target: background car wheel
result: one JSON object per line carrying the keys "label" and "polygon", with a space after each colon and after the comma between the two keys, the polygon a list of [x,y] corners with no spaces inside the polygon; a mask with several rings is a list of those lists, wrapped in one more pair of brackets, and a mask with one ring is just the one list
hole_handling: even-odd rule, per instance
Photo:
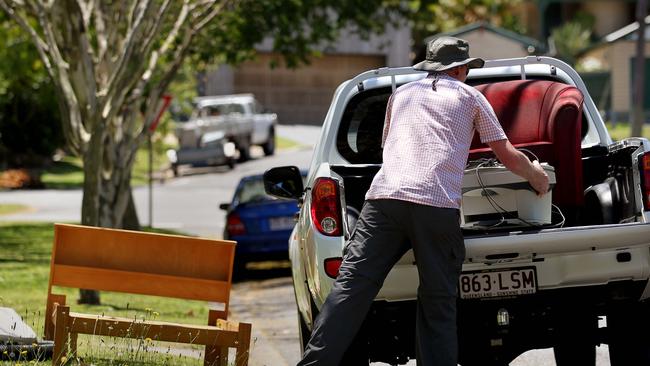
{"label": "background car wheel", "polygon": [[269,135],[268,139],[264,145],[262,145],[263,151],[265,156],[269,156],[274,154],[275,148],[275,133],[273,128],[272,127],[269,131]]}
{"label": "background car wheel", "polygon": [[231,169],[234,169],[236,165],[236,159],[232,158],[229,158],[227,162],[227,166]]}
{"label": "background car wheel", "polygon": [[172,164],[171,167],[172,172],[174,177],[178,177],[180,176],[179,171],[178,165],[176,164]]}
{"label": "background car wheel", "polygon": [[238,145],[239,155],[239,162],[244,162],[250,160],[251,157],[250,152],[250,146],[251,146],[250,142],[251,140],[249,136],[245,141],[243,141]]}
{"label": "background car wheel", "polygon": [[233,273],[232,275],[233,281],[239,281],[245,278],[246,278],[247,272],[247,261],[243,259],[237,259],[236,257],[233,267]]}

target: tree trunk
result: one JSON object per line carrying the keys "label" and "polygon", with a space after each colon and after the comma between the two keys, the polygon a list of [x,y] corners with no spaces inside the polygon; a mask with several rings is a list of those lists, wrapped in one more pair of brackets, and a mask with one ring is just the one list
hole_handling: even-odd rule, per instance
{"label": "tree trunk", "polygon": [[[104,133],[96,132],[91,136],[91,141],[83,155],[84,180],[83,187],[83,195],[81,213],[81,224],[87,226],[99,226],[100,190],[100,173],[102,170],[103,140]],[[78,303],[83,304],[100,305],[100,300],[99,291],[80,289],[80,295]]]}
{"label": "tree trunk", "polygon": [[[137,147],[126,135],[119,136],[121,142],[115,143],[116,137],[99,132],[95,132],[87,150],[84,155],[84,192],[82,204],[82,225],[139,230],[139,222],[132,195],[130,180]],[[79,303],[96,305],[100,304],[100,293],[96,291],[81,289]]]}
{"label": "tree trunk", "polygon": [[132,188],[129,193],[130,197],[127,207],[126,211],[123,218],[122,228],[129,230],[141,231],[141,229],[139,220],[136,209],[135,203],[133,197]]}

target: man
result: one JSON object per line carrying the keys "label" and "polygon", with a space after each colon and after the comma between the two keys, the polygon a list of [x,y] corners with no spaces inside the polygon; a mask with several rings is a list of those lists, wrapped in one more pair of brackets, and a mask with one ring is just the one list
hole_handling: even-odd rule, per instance
{"label": "man", "polygon": [[482,94],[464,83],[470,68],[480,68],[485,64],[482,59],[469,57],[469,47],[466,41],[452,37],[439,37],[427,45],[426,60],[415,65],[415,69],[429,72],[428,77],[399,87],[388,100],[383,138],[383,164],[372,183],[355,229],[345,248],[339,274],[315,324],[311,338],[298,365],[339,366],[344,353],[358,331],[371,304],[391,268],[409,249],[413,249],[419,274],[419,285],[417,297],[416,354],[418,366],[456,366],[458,355],[456,320],[457,283],[465,255],[464,241],[459,224],[462,179],[474,130],[478,131],[481,141],[488,144],[502,163],[510,170],[528,180],[541,196],[549,190],[548,177],[537,161],[533,162],[511,145],[498,122],[493,110]]}

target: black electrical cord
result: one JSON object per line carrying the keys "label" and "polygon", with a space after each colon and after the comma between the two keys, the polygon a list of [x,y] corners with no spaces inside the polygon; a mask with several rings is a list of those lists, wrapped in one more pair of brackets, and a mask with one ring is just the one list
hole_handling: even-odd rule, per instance
{"label": "black electrical cord", "polygon": [[480,175],[479,169],[486,164],[483,162],[478,165],[475,168],[477,179],[488,201],[495,211],[501,215],[501,219],[499,223],[492,225],[487,228],[492,228],[501,225],[505,222],[505,218],[504,214],[510,216],[510,218],[518,220],[527,225],[538,228],[542,227],[542,225],[535,224],[523,219],[519,217],[515,217],[497,203],[496,201],[487,190],[487,188],[484,184]]}
{"label": "black electrical cord", "polygon": [[[486,198],[496,213],[500,214],[500,220],[495,224],[486,227],[486,229],[496,228],[506,222],[506,217],[503,215],[508,215],[510,218],[518,220],[527,225],[537,228],[551,228],[562,227],[566,221],[565,217],[559,207],[553,204],[551,206],[557,210],[556,212],[551,210],[552,213],[558,213],[562,219],[559,223],[551,225],[541,225],[530,222],[519,217],[515,217],[497,203],[488,191],[488,187],[485,186],[480,175],[479,169],[484,166],[497,166],[498,159],[494,158],[483,158],[469,162],[474,164],[478,163],[474,168],[477,179]],[[540,160],[532,151],[522,148],[517,149],[526,152],[533,156],[536,160]]]}

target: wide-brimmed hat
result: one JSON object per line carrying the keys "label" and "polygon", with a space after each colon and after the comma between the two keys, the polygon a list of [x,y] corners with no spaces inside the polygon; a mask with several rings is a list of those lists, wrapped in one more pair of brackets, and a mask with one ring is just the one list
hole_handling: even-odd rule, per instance
{"label": "wide-brimmed hat", "polygon": [[413,68],[417,70],[430,71],[444,71],[459,66],[466,65],[470,68],[482,68],[485,62],[482,58],[469,58],[469,45],[467,41],[454,37],[446,36],[442,36],[430,41],[427,46],[426,55],[426,59],[414,65]]}

